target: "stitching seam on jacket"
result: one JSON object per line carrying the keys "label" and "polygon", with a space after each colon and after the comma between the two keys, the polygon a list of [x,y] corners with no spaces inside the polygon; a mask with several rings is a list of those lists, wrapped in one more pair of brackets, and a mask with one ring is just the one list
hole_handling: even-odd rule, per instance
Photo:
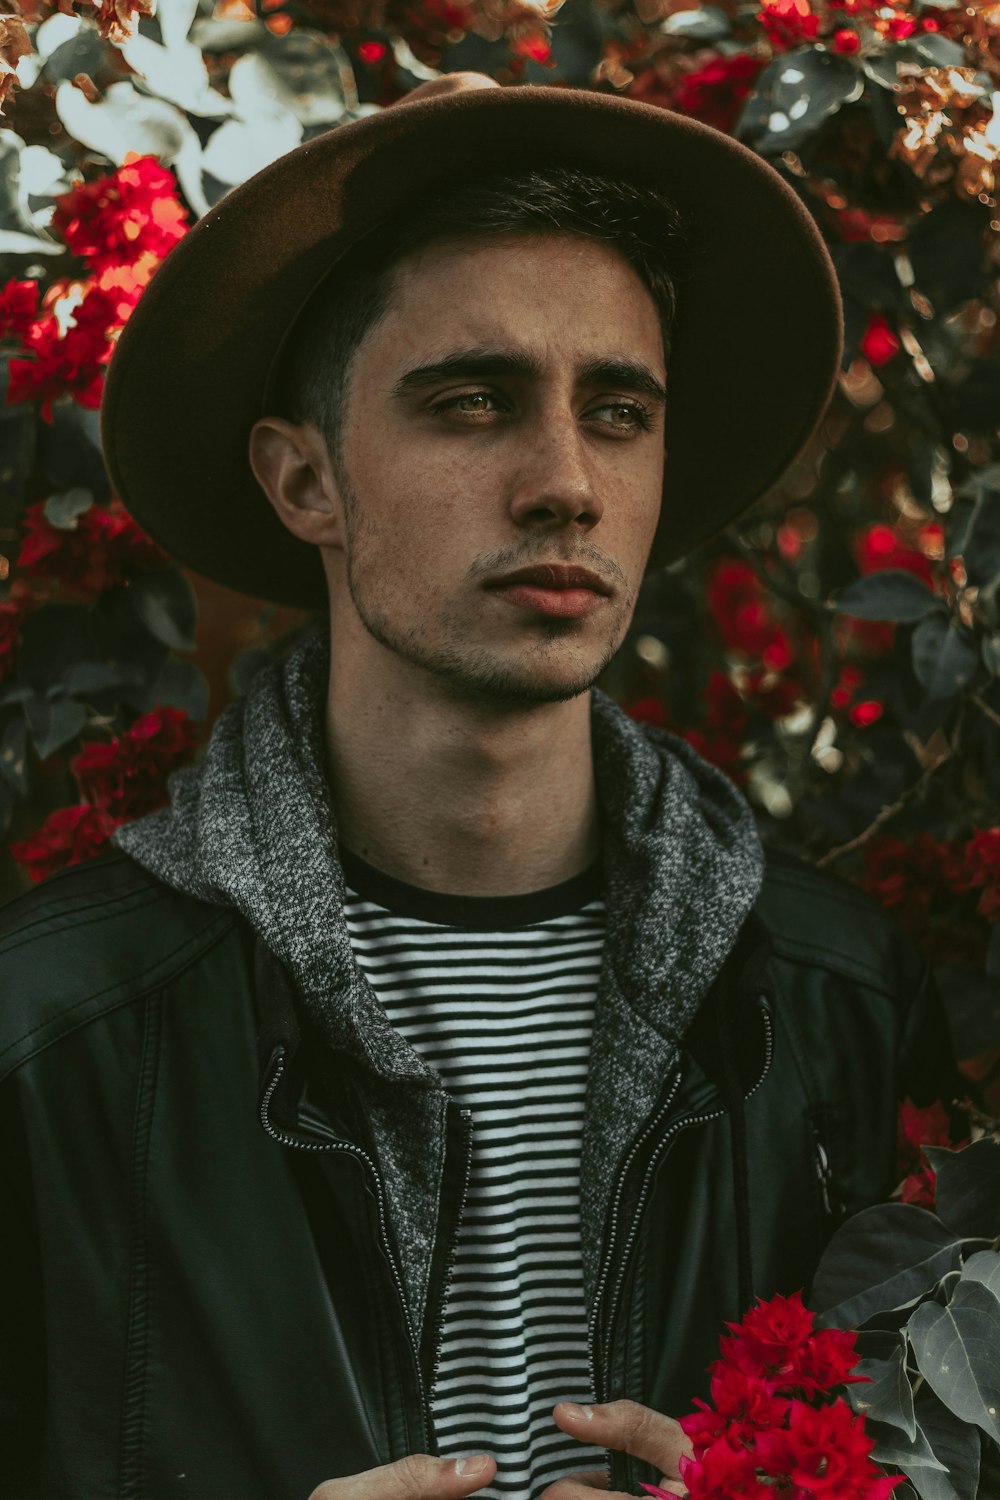
{"label": "stitching seam on jacket", "polygon": [[133,1134],[130,1231],[130,1275],[125,1364],[123,1375],[119,1493],[121,1500],[143,1500],[142,1476],[145,1435],[146,1376],[149,1330],[149,1305],[150,1277],[146,1193],[162,1028],[163,992],[149,996],[146,1009]]}
{"label": "stitching seam on jacket", "polygon": [[[166,954],[160,962],[168,961],[194,947],[196,951],[191,953],[188,963],[193,962],[207,952],[226,936],[231,924],[228,920],[211,941],[205,942],[206,931],[211,937],[211,925]],[[60,1013],[60,1018],[73,1017],[80,1008],[115,992],[120,986],[121,980],[82,998]],[[44,1047],[54,1043],[80,1026],[101,1018],[107,1012],[98,1010],[94,1015],[72,1020],[70,1025],[58,1028],[45,1042]],[[41,1023],[20,1035],[0,1050],[0,1058],[56,1023],[50,1019]],[[158,985],[170,983],[180,975],[188,964],[183,964],[156,981]],[[141,996],[134,991],[122,996],[118,1004],[129,1004]],[[134,979],[137,987],[141,985],[145,975],[137,974]],[[112,1003],[107,1009],[117,1008]]]}
{"label": "stitching seam on jacket", "polygon": [[[36,939],[38,932],[51,924],[61,913],[71,919],[78,913],[94,912],[98,915],[74,923],[75,927],[84,927],[107,919],[106,908],[112,908],[111,915],[117,915],[123,910],[130,910],[153,904],[161,898],[162,893],[154,890],[140,891],[130,897],[117,892],[111,893],[103,899],[72,902],[66,896],[42,909],[34,920],[21,927],[12,928],[10,940],[4,943],[1,952],[12,953]],[[13,914],[13,903],[3,911],[3,915]]]}

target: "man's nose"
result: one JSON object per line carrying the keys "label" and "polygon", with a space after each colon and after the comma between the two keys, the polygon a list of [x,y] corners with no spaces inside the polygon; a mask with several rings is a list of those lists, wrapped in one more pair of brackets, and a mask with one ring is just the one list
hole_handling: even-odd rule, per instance
{"label": "man's nose", "polygon": [[603,512],[603,502],[596,483],[593,455],[588,453],[586,437],[572,413],[557,417],[550,415],[534,424],[531,431],[525,432],[512,486],[511,513],[520,526],[556,521],[562,524],[577,521],[588,529],[597,524]]}

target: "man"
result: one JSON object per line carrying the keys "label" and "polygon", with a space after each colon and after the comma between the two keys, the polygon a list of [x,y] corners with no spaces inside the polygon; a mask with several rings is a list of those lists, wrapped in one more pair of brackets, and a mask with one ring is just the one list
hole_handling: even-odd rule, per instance
{"label": "man", "polygon": [[[173,778],[171,807],[118,831],[119,853],[62,876],[8,908],[2,935],[11,1262],[21,1307],[6,1360],[15,1495],[272,1500],[448,1500],[473,1493],[562,1500],[657,1482],[679,1494],[680,1416],[701,1392],[721,1329],[757,1296],[805,1286],[836,1222],[892,1188],[895,1098],[949,1081],[946,1046],[926,965],[871,901],[794,860],[764,857],[746,800],[680,738],[639,727],[593,686],[624,640],[645,571],[719,529],[792,460],[823,411],[839,361],[839,312],[831,269],[805,211],[777,176],[728,139],[642,106],[464,78],[293,152],[207,215],[158,274],[115,352],[103,416],[108,464],[126,504],[179,558],[255,593],[325,606],[329,618],[219,719],[201,764]],[[759,283],[730,347],[704,348],[740,301],[704,269],[738,264]],[[753,344],[780,293],[795,330],[773,349]],[[749,215],[729,244],[718,198]],[[720,428],[746,449],[710,450],[704,435]],[[205,340],[202,362],[182,365],[183,339]]]}

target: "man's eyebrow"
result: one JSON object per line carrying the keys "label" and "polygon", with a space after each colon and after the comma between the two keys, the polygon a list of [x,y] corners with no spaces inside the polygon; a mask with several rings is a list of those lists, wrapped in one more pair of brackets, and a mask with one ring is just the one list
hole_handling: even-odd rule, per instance
{"label": "man's eyebrow", "polygon": [[[435,383],[443,378],[503,376],[539,380],[542,374],[540,362],[526,351],[475,347],[447,354],[432,362],[412,368],[395,382],[390,393],[392,397],[401,397]],[[582,362],[576,369],[577,380],[584,385],[610,385],[640,393],[664,405],[667,398],[665,386],[645,364],[625,356],[617,355],[609,358],[597,358]]]}

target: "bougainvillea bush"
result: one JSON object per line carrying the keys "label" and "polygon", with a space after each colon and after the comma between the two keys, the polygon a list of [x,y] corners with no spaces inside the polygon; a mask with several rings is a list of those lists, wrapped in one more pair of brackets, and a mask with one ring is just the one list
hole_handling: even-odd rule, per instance
{"label": "bougainvillea bush", "polygon": [[[699,118],[767,158],[805,202],[829,245],[844,296],[846,343],[839,387],[810,449],[744,519],[694,556],[647,580],[628,640],[601,684],[637,717],[681,732],[747,792],[765,839],[863,886],[909,929],[933,965],[961,1056],[982,1100],[1000,1095],[1000,223],[1000,7],[995,0],[757,0],[701,5],[688,0],[330,0],[60,0],[0,0],[0,552],[0,821],[10,843],[3,892],[100,849],[113,822],[165,796],[172,754],[197,753],[219,704],[216,642],[197,632],[201,586],[137,530],[111,491],[97,436],[104,372],[119,331],[172,246],[231,188],[308,138],[391,104],[423,80],[457,68],[487,71],[501,83],[541,83],[624,95]],[[101,807],[72,767],[102,749],[124,757],[162,732],[158,792]],[[300,623],[233,600],[228,692],[237,692],[266,653],[284,650]],[[170,712],[187,714],[191,731],[180,735]]]}
{"label": "bougainvillea bush", "polygon": [[827,1330],[850,1327],[862,1357],[854,1373],[868,1378],[845,1393],[854,1409],[865,1416],[867,1433],[874,1439],[873,1458],[889,1471],[907,1476],[910,1484],[895,1494],[922,1500],[991,1500],[1000,1490],[1000,1125],[970,1109],[970,1136],[956,1143],[947,1113],[940,1103],[920,1111],[907,1100],[900,1114],[900,1168],[905,1174],[893,1202],[866,1209],[845,1222],[830,1240],[813,1281],[809,1302]]}

